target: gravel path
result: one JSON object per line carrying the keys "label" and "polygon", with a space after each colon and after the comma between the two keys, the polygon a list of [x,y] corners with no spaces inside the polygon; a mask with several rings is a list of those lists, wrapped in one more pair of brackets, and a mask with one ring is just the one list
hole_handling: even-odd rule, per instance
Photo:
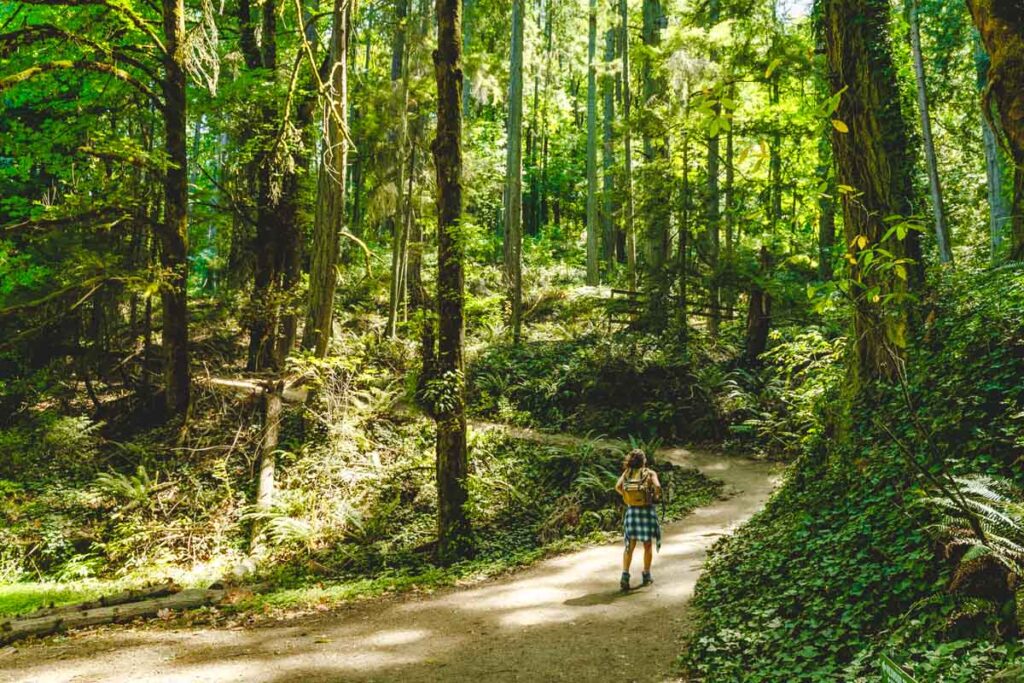
{"label": "gravel path", "polygon": [[[777,470],[769,464],[717,454],[673,448],[662,450],[659,456],[725,482],[727,496],[666,527],[662,551],[654,558],[654,586],[621,594],[617,589],[621,543],[598,546],[543,561],[525,570],[466,589],[449,589],[427,596],[403,596],[363,602],[320,615],[238,630],[203,628],[176,630],[111,627],[70,636],[61,642],[37,643],[0,658],[0,681],[32,683],[244,681],[248,683],[343,681],[672,681],[670,671],[687,627],[688,605],[708,547],[761,508],[777,480]],[[574,437],[544,435],[512,429],[520,437],[570,444]],[[634,557],[634,579],[638,578],[642,551]]]}

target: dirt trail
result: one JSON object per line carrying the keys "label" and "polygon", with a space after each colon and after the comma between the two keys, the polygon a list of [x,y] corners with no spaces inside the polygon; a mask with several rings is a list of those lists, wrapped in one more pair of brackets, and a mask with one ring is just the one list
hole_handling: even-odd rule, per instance
{"label": "dirt trail", "polygon": [[[526,570],[467,589],[449,589],[426,597],[407,596],[366,602],[321,615],[244,630],[192,629],[178,631],[113,628],[71,636],[62,643],[31,645],[0,659],[0,681],[32,682],[169,681],[238,681],[268,683],[320,681],[666,681],[686,629],[689,601],[706,552],[715,539],[747,519],[765,503],[778,472],[770,465],[750,460],[683,449],[664,449],[659,455],[677,464],[697,467],[707,475],[725,482],[728,498],[699,509],[685,519],[665,527],[662,551],[654,560],[655,585],[620,595],[617,585],[621,544],[602,545],[543,561]],[[575,439],[516,430],[517,435],[549,442],[570,443]],[[634,559],[634,579],[639,578],[639,551]]]}

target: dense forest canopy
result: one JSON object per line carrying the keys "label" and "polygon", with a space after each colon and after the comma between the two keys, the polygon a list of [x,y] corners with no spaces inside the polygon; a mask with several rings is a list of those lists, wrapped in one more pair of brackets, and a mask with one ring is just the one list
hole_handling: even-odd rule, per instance
{"label": "dense forest canopy", "polygon": [[[0,498],[0,581],[132,586],[165,575],[187,582],[254,574],[279,589],[367,577],[391,587],[513,565],[569,543],[591,542],[618,525],[617,455],[596,446],[552,446],[538,457],[515,435],[489,433],[490,423],[626,439],[655,456],[663,442],[706,443],[787,463],[786,482],[751,524],[716,547],[696,596],[704,611],[679,666],[702,680],[868,680],[873,654],[901,647],[924,680],[981,680],[1020,659],[1024,411],[1024,4],[1015,0],[222,0],[13,0],[0,4]],[[721,486],[701,473],[667,467],[674,519],[711,500]]]}

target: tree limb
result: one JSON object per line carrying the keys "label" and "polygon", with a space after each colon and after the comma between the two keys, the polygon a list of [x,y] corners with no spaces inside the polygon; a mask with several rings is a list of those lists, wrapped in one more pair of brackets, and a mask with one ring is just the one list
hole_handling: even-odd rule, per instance
{"label": "tree limb", "polygon": [[25,4],[51,6],[80,7],[87,6],[99,6],[108,8],[125,19],[136,28],[146,34],[150,40],[162,53],[166,53],[166,49],[156,32],[152,24],[127,6],[111,0],[19,0]]}
{"label": "tree limb", "polygon": [[164,104],[158,95],[151,89],[128,72],[114,65],[85,59],[77,60],[57,60],[37,64],[0,80],[0,92],[1,92],[41,74],[59,70],[87,70],[110,75],[130,85],[149,99],[159,111],[164,109]]}
{"label": "tree limb", "polygon": [[140,70],[153,81],[160,81],[158,75],[147,65],[125,52],[121,46],[105,45],[78,34],[63,29],[53,24],[34,24],[15,31],[0,34],[0,58],[7,58],[19,49],[41,41],[59,39],[89,47],[109,57],[113,57],[122,62]]}

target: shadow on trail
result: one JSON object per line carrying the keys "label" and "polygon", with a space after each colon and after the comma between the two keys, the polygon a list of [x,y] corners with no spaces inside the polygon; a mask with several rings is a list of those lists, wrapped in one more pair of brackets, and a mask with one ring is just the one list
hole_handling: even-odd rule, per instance
{"label": "shadow on trail", "polygon": [[630,598],[635,596],[639,590],[647,590],[635,587],[628,592],[618,589],[593,593],[563,601],[564,605],[584,607],[598,605],[607,605]]}
{"label": "shadow on trail", "polygon": [[[447,590],[428,596],[409,596],[358,603],[330,613],[247,630],[201,629],[175,632],[152,630],[131,633],[105,632],[75,636],[60,645],[37,645],[0,660],[0,681],[129,681],[133,683],[225,681],[268,683],[335,681],[390,681],[417,682],[661,680],[679,653],[686,626],[686,610],[706,552],[719,533],[726,532],[760,508],[772,487],[773,471],[768,465],[685,451],[685,459],[715,470],[738,494],[711,504],[681,521],[665,526],[663,552],[655,559],[656,584],[624,594],[618,590],[622,544],[613,543],[551,558],[516,574],[467,588]],[[638,639],[636,629],[623,627],[624,619],[642,626],[644,636]]]}

